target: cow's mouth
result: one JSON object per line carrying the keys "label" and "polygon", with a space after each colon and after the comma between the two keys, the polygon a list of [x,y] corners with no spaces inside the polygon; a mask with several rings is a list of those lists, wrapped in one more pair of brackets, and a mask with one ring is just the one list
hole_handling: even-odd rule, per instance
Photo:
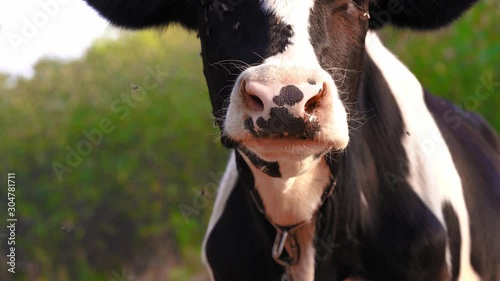
{"label": "cow's mouth", "polygon": [[253,137],[238,141],[240,148],[248,149],[256,154],[261,158],[267,161],[273,162],[274,161],[291,160],[291,161],[304,159],[313,156],[318,156],[328,151],[335,149],[336,144],[330,141],[308,138],[286,137],[287,136],[277,137],[261,137],[257,138]]}

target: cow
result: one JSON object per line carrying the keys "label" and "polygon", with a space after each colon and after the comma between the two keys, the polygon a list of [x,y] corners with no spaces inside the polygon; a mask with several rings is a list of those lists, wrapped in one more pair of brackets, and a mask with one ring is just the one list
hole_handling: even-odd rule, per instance
{"label": "cow", "polygon": [[220,129],[222,145],[232,150],[217,196],[204,241],[202,256],[212,280],[223,281],[289,280],[310,281],[372,280],[377,281],[496,281],[500,280],[500,142],[497,134],[484,119],[428,92],[414,75],[381,42],[376,32],[385,25],[417,30],[432,30],[446,26],[475,4],[473,0],[108,0],[85,0],[115,26],[132,29],[164,27],[176,22],[200,37],[204,72],[216,123]]}

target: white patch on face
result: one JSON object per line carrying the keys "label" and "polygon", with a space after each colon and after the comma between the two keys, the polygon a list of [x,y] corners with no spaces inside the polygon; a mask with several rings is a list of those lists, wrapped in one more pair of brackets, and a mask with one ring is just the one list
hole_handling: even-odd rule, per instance
{"label": "white patch on face", "polygon": [[[464,199],[461,181],[448,148],[431,114],[427,109],[424,99],[422,86],[414,75],[388,50],[383,46],[375,32],[368,32],[366,39],[366,50],[386,79],[402,114],[403,121],[410,136],[405,134],[402,140],[409,162],[409,178],[407,179],[414,190],[427,206],[441,222],[446,227],[442,212],[443,203],[447,201],[453,206],[459,219],[462,240],[461,249],[460,274],[458,280],[463,281],[473,281],[481,280],[470,264],[471,245],[469,219]],[[449,249],[447,251],[449,269],[451,270],[451,263],[449,259]],[[429,142],[432,143],[432,149],[429,149]]]}
{"label": "white patch on face", "polygon": [[229,159],[226,169],[221,181],[217,194],[213,210],[211,215],[206,233],[204,239],[202,247],[202,260],[209,274],[211,280],[215,280],[213,274],[212,270],[208,261],[206,254],[206,244],[209,237],[213,229],[221,217],[226,205],[226,203],[236,184],[238,178],[238,174],[235,157],[235,152],[232,152]]}
{"label": "white patch on face", "polygon": [[263,9],[269,13],[275,15],[282,20],[282,22],[291,26],[293,31],[294,35],[291,39],[291,45],[289,45],[284,53],[266,59],[265,63],[286,65],[290,64],[303,66],[307,66],[312,69],[320,67],[310,40],[309,31],[309,18],[311,10],[314,6],[314,0],[262,0],[261,3]]}

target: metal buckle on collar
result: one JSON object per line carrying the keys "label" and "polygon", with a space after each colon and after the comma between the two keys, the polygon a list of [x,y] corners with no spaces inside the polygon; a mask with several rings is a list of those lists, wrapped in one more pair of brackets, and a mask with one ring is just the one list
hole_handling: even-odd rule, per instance
{"label": "metal buckle on collar", "polygon": [[[303,223],[291,228],[281,227],[275,226],[277,232],[273,246],[272,251],[272,256],[276,263],[284,267],[286,272],[282,275],[281,281],[293,281],[290,269],[291,266],[297,263],[300,257],[300,249],[298,245],[296,237],[294,233],[297,229],[303,225]],[[284,255],[283,251],[284,251],[287,240],[291,241],[290,242],[290,253],[284,253],[289,255]]]}
{"label": "metal buckle on collar", "polygon": [[[288,229],[284,230],[278,230],[276,236],[275,241],[273,245],[272,252],[272,256],[275,261],[282,266],[288,267],[294,264],[298,261],[300,255],[299,252],[299,248],[294,234],[289,234],[289,230]],[[290,239],[291,244],[290,247],[291,251],[288,255],[283,257],[283,252],[287,239]]]}

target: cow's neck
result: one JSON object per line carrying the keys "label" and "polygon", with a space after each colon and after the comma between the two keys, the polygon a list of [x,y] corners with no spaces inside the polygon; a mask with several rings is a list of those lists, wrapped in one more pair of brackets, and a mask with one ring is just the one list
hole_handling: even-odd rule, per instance
{"label": "cow's neck", "polygon": [[329,185],[331,181],[330,170],[326,162],[323,157],[316,159],[312,157],[298,161],[293,160],[278,162],[281,175],[280,177],[272,177],[262,171],[251,163],[245,155],[244,158],[251,170],[254,177],[255,187],[261,197],[266,213],[273,222],[279,225],[286,226],[295,225],[302,222],[311,220],[318,208],[324,191]]}
{"label": "cow's neck", "polygon": [[[323,156],[318,158],[313,156],[300,160],[295,160],[289,159],[282,161],[278,161],[280,177],[273,177],[264,172],[253,164],[248,157],[242,154],[252,173],[254,178],[255,187],[262,202],[265,212],[268,217],[275,225],[282,226],[291,226],[304,223],[295,233],[300,251],[299,261],[294,265],[289,268],[294,280],[302,280],[306,281],[314,279],[315,252],[314,247],[315,223],[315,216],[322,202],[324,192],[328,190],[332,184],[332,179],[330,169]],[[290,250],[288,243],[285,247]]]}

